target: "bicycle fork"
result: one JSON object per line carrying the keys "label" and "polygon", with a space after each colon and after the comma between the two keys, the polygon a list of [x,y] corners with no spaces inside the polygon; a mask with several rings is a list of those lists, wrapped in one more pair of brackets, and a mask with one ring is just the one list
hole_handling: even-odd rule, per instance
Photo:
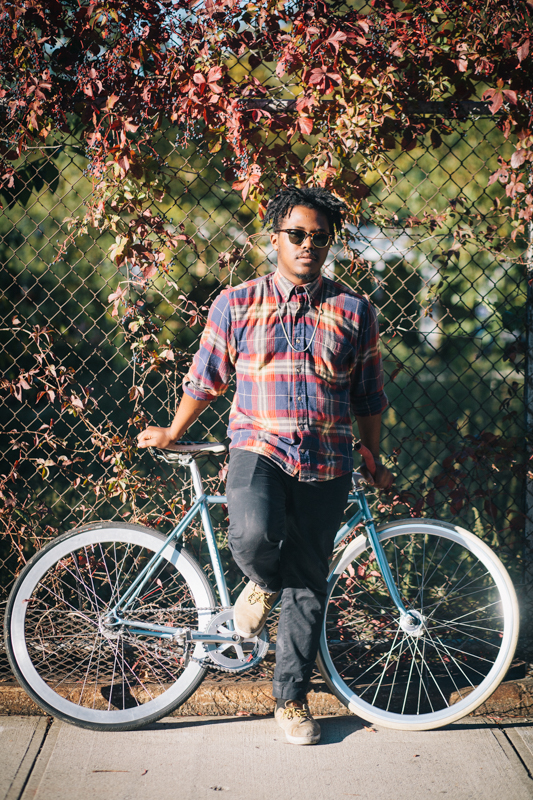
{"label": "bicycle fork", "polygon": [[362,488],[355,486],[357,494],[361,518],[357,521],[363,523],[377,561],[379,569],[392,599],[400,615],[399,625],[404,632],[416,637],[423,636],[425,617],[417,611],[412,609],[406,609],[395,581],[376,528],[366,497]]}

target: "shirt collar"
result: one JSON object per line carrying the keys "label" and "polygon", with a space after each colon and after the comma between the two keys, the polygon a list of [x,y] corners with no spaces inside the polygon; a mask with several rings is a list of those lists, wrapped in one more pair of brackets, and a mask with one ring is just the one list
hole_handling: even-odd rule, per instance
{"label": "shirt collar", "polygon": [[306,292],[310,305],[313,300],[317,300],[322,290],[323,279],[321,274],[313,281],[302,286],[296,286],[277,269],[274,274],[274,282],[284,302],[288,301],[293,293],[298,294],[302,289]]}

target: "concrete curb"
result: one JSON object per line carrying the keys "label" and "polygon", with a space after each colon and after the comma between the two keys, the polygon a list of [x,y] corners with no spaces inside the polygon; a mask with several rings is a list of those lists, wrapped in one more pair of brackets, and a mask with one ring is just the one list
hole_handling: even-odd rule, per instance
{"label": "concrete curb", "polygon": [[[272,714],[274,710],[274,700],[272,696],[272,686],[270,681],[261,681],[217,682],[205,680],[189,700],[172,713],[172,716],[264,716]],[[477,709],[472,716],[520,717],[533,715],[533,677],[521,680],[509,681],[501,684],[489,700]],[[43,716],[44,712],[33,702],[20,686],[12,684],[0,684],[0,715]],[[350,715],[351,712],[340,703],[335,696],[323,689],[322,685],[317,685],[308,693],[308,701],[311,713],[316,716],[325,715]],[[452,695],[452,702],[457,699]]]}
{"label": "concrete curb", "polygon": [[[171,716],[264,716],[273,714],[275,702],[272,696],[272,685],[270,681],[217,682],[205,680],[188,701],[171,714]],[[29,716],[45,714],[20,686],[11,684],[7,685],[0,684],[0,715],[14,715]],[[347,715],[351,713],[328,691],[313,690],[307,695],[311,712],[316,715]]]}

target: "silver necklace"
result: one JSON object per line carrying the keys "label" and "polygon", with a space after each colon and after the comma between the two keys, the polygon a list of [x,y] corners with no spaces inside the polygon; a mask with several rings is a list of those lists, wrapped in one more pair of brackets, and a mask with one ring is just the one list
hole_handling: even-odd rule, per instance
{"label": "silver necklace", "polygon": [[[274,286],[274,295],[279,319],[282,330],[289,347],[296,353],[305,353],[311,346],[316,334],[322,310],[324,289],[324,283],[322,287],[320,303],[317,315],[317,318],[311,338],[305,348],[301,349],[295,348],[290,340],[285,328],[282,318],[281,312],[277,297],[277,287]],[[294,328],[294,322],[293,324],[293,330]]]}

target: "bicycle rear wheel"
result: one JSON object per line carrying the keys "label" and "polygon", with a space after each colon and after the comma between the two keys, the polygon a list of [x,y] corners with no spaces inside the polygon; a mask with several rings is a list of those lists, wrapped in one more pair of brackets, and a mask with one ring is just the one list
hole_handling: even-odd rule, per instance
{"label": "bicycle rear wheel", "polygon": [[423,624],[411,631],[400,624],[400,616],[389,595],[368,539],[364,534],[351,542],[341,554],[330,575],[328,600],[321,640],[318,663],[325,680],[337,697],[354,713],[370,722],[398,729],[426,730],[444,726],[472,712],[490,696],[503,678],[512,660],[518,636],[519,612],[513,585],[502,563],[478,537],[457,526],[431,520],[407,520],[381,525],[379,536],[406,609],[418,612]]}
{"label": "bicycle rear wheel", "polygon": [[[30,560],[16,582],[7,605],[5,631],[6,646],[12,669],[25,690],[45,711],[67,722],[97,730],[131,730],[159,719],[184,702],[195,691],[206,671],[201,664],[191,661],[186,667],[181,649],[169,641],[109,628],[104,623],[105,614],[124,593],[148,561],[161,547],[166,537],[141,525],[116,523],[97,523],[59,536]],[[179,547],[168,544],[163,553],[164,559],[142,590],[141,595],[128,610],[128,618],[138,621],[203,630],[209,623],[215,603],[212,590],[201,568],[191,556]],[[197,644],[194,655],[204,656],[202,645]]]}

